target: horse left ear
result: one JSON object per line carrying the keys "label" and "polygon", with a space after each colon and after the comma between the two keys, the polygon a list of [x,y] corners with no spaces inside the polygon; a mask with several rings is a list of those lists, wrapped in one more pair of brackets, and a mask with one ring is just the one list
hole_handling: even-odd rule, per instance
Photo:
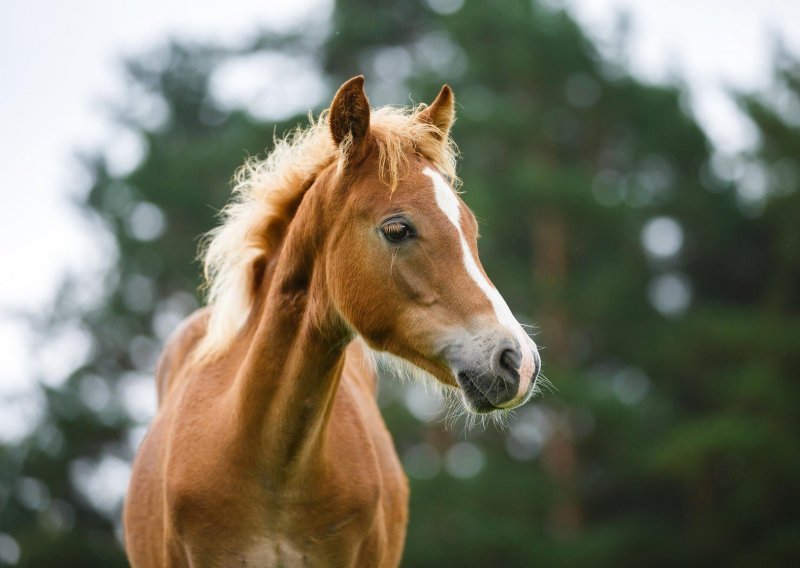
{"label": "horse left ear", "polygon": [[450,128],[455,120],[455,99],[454,94],[449,85],[445,84],[441,89],[438,95],[431,105],[424,109],[420,114],[420,119],[428,122],[434,125],[441,133],[441,139],[446,139],[449,133]]}
{"label": "horse left ear", "polygon": [[364,91],[364,76],[357,76],[344,83],[337,92],[330,107],[328,120],[333,139],[337,146],[341,146],[343,142],[350,141],[346,151],[350,154],[365,141],[369,129],[370,117],[370,109],[369,102]]}

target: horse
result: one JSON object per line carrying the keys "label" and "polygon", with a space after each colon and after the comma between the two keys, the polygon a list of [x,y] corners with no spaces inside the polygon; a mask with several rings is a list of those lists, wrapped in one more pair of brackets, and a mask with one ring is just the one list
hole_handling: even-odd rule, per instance
{"label": "horse", "polygon": [[371,355],[380,353],[460,398],[469,412],[488,415],[516,407],[530,399],[541,364],[537,349],[488,278],[478,258],[476,219],[457,193],[457,149],[449,134],[455,117],[453,92],[446,84],[430,106],[370,108],[361,75],[342,84],[328,110],[280,140],[264,161],[248,160],[235,177],[234,198],[223,211],[223,222],[208,235],[203,262],[209,288],[207,305],[187,318],[168,340],[156,369],[159,408],[135,459],[124,509],[124,542],[133,567],[297,566],[388,567],[400,564],[407,524],[408,482],[376,402],[376,374]]}

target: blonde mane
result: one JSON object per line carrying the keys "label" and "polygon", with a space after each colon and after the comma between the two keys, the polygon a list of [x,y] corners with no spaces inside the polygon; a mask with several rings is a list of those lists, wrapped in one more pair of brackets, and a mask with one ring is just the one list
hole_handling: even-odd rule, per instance
{"label": "blonde mane", "polygon": [[[309,127],[294,129],[282,138],[275,138],[273,149],[264,160],[248,159],[234,177],[233,198],[221,213],[222,223],[206,235],[201,254],[203,264],[209,317],[206,335],[194,354],[202,359],[219,355],[232,343],[254,304],[260,272],[258,268],[275,255],[302,198],[322,171],[335,162],[344,163],[344,147],[335,146],[328,124],[328,111],[323,111],[316,120],[309,114]],[[442,131],[419,115],[427,106],[421,103],[415,107],[382,107],[372,111],[370,117],[370,134],[379,151],[380,178],[390,192],[395,190],[410,153],[420,153],[456,182],[457,149],[449,135],[442,141]]]}

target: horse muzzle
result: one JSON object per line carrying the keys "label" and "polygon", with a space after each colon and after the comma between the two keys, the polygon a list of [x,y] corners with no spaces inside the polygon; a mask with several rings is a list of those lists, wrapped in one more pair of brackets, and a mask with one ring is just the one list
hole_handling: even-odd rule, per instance
{"label": "horse muzzle", "polygon": [[455,348],[449,350],[448,362],[462,391],[465,402],[472,411],[479,413],[486,413],[501,409],[511,409],[525,403],[534,391],[537,377],[541,368],[541,360],[533,340],[528,340],[528,345],[520,346],[518,340],[507,338],[493,341],[489,338],[478,338],[466,343],[461,343]]}

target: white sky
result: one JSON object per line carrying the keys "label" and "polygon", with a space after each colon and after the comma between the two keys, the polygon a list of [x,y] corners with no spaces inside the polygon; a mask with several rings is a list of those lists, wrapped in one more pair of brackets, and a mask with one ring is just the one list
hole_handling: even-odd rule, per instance
{"label": "white sky", "polygon": [[[3,269],[0,278],[0,396],[30,387],[31,370],[28,331],[3,314],[4,310],[44,310],[65,271],[86,272],[97,266],[96,235],[69,205],[69,198],[85,188],[74,159],[75,151],[100,148],[131,145],[112,128],[102,102],[119,99],[121,92],[119,57],[139,53],[172,36],[236,42],[261,27],[279,27],[298,22],[310,8],[327,10],[328,0],[230,0],[226,2],[159,0],[25,0],[0,3],[0,157],[0,196],[0,240]],[[656,82],[677,74],[684,77],[692,90],[692,107],[720,150],[733,151],[748,146],[753,134],[722,91],[724,84],[750,89],[766,86],[769,77],[771,49],[778,34],[795,53],[800,53],[800,2],[772,0],[568,0],[566,4],[595,38],[604,39],[613,24],[615,14],[624,9],[631,13],[633,27],[628,58],[636,75]]]}
{"label": "white sky", "polygon": [[772,51],[779,38],[794,54],[800,54],[800,2],[791,0],[567,0],[577,18],[594,37],[602,39],[613,25],[615,16],[625,9],[633,17],[628,57],[630,66],[638,77],[658,82],[676,75],[683,78],[690,86],[692,106],[699,120],[719,150],[729,152],[740,150],[753,142],[753,132],[724,91],[725,87],[752,89],[768,85],[772,70],[771,59]]}

